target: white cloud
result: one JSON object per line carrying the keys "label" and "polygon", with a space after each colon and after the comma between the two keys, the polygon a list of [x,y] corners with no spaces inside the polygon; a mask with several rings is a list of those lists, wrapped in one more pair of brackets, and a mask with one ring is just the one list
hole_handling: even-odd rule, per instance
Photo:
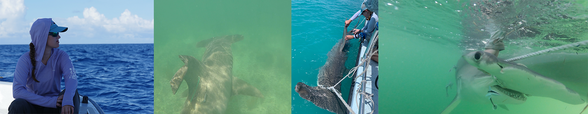
{"label": "white cloud", "polygon": [[137,15],[133,15],[128,9],[121,13],[120,17],[116,18],[109,19],[104,16],[104,14],[99,13],[96,8],[92,7],[88,8],[85,8],[83,12],[83,18],[76,16],[67,18],[63,25],[69,27],[72,32],[75,31],[74,35],[89,37],[103,37],[95,35],[102,35],[108,33],[110,38],[153,38],[153,34],[154,20],[146,20],[142,18]]}
{"label": "white cloud", "polygon": [[[80,42],[69,42],[72,43],[121,43],[143,42],[153,42],[154,20],[146,20],[138,16],[133,14],[127,9],[121,13],[120,17],[110,18],[110,19],[106,17],[93,7],[84,8],[83,17],[74,16],[66,18],[52,18],[59,26],[64,26],[69,27],[68,31],[61,36],[75,38],[75,40]],[[26,7],[24,4],[24,0],[0,0],[0,44],[9,43],[23,43],[30,42],[30,38],[29,33],[30,27],[34,20],[25,20],[26,11]]]}
{"label": "white cloud", "polygon": [[24,0],[0,0],[0,38],[13,38],[17,37],[28,36],[28,29],[30,25],[24,21],[24,17],[25,11],[26,8],[24,4]]}

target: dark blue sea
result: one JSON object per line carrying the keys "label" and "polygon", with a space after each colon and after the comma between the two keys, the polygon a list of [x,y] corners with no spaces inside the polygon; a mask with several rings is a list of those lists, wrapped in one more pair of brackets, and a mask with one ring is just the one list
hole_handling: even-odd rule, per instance
{"label": "dark blue sea", "polygon": [[[95,101],[101,106],[105,113],[110,114],[126,114],[137,113],[142,114],[149,113],[153,113],[153,88],[154,62],[153,64],[154,53],[153,44],[61,44],[59,49],[64,50],[71,58],[78,76],[78,92],[82,95],[88,96]],[[12,82],[17,61],[20,56],[29,50],[28,45],[0,45],[0,81],[7,81]],[[64,87],[62,80],[62,90]]]}

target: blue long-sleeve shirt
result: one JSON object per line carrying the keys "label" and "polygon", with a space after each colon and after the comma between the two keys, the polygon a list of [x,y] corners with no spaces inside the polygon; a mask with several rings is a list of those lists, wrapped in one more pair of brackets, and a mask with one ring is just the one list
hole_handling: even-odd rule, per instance
{"label": "blue long-sleeve shirt", "polygon": [[77,76],[70,58],[65,52],[56,48],[51,49],[52,52],[49,59],[45,65],[41,62],[45,49],[48,35],[49,27],[52,23],[51,19],[40,19],[34,23],[30,32],[32,41],[35,46],[36,54],[35,58],[36,64],[35,74],[36,78],[39,82],[35,82],[32,77],[32,72],[33,66],[29,55],[30,51],[22,55],[19,59],[15,70],[13,84],[13,98],[20,98],[24,99],[30,103],[45,107],[56,108],[57,99],[60,92],[61,79],[63,78],[65,82],[65,91],[62,103],[62,106],[69,105],[74,106],[73,99],[77,85]]}
{"label": "blue long-sleeve shirt", "polygon": [[[366,22],[364,26],[361,30],[362,30],[362,33],[364,33],[368,39],[372,37],[373,32],[374,32],[378,22],[379,18],[376,13],[372,13],[372,14],[369,20],[366,20]],[[357,11],[349,20],[353,20],[360,16],[362,12],[361,10]]]}
{"label": "blue long-sleeve shirt", "polygon": [[379,18],[378,17],[376,14],[377,13],[372,13],[372,16],[371,14],[370,20],[365,20],[367,21],[363,28],[361,29],[363,34],[365,34],[365,38],[369,39],[373,36],[372,35],[376,29]]}

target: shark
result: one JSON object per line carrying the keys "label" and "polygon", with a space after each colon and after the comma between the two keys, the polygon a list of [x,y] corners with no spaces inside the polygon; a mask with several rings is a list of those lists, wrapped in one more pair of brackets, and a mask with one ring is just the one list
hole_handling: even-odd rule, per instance
{"label": "shark", "polygon": [[222,36],[210,38],[197,43],[196,47],[203,48],[207,48],[202,58],[202,62],[192,56],[186,55],[179,55],[179,57],[184,64],[174,75],[170,82],[173,94],[175,94],[183,81],[186,81],[188,88],[183,95],[187,97],[182,110],[181,114],[224,114],[231,96],[238,95],[246,95],[255,97],[264,98],[263,94],[255,87],[240,79],[233,76],[232,69],[233,67],[232,44],[243,39],[243,35],[229,35],[225,36]]}
{"label": "shark", "polygon": [[348,112],[346,107],[344,103],[345,101],[340,100],[334,92],[329,90],[327,87],[335,86],[334,88],[339,91],[341,84],[336,85],[343,77],[346,70],[345,65],[346,60],[349,46],[346,42],[344,38],[341,38],[338,42],[327,54],[328,58],[326,63],[320,68],[318,76],[317,86],[312,87],[302,82],[298,82],[295,87],[295,91],[303,98],[311,102],[320,108],[325,109],[331,112],[339,114],[345,114]]}
{"label": "shark", "polygon": [[508,62],[498,58],[494,55],[483,51],[474,51],[466,54],[461,57],[456,66],[456,72],[457,94],[451,103],[445,109],[441,114],[448,114],[463,100],[478,103],[484,103],[491,104],[493,109],[500,107],[509,111],[505,104],[522,104],[531,96],[539,96],[551,98],[570,104],[581,104],[586,102],[588,98],[588,54],[566,53],[553,53],[541,55],[520,60],[513,62]]}

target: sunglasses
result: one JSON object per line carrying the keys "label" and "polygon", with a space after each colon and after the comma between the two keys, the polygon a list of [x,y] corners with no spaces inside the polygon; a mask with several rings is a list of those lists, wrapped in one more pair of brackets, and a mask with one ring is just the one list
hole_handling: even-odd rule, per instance
{"label": "sunglasses", "polygon": [[60,34],[57,32],[49,32],[49,36],[50,35],[54,37],[56,37]]}

